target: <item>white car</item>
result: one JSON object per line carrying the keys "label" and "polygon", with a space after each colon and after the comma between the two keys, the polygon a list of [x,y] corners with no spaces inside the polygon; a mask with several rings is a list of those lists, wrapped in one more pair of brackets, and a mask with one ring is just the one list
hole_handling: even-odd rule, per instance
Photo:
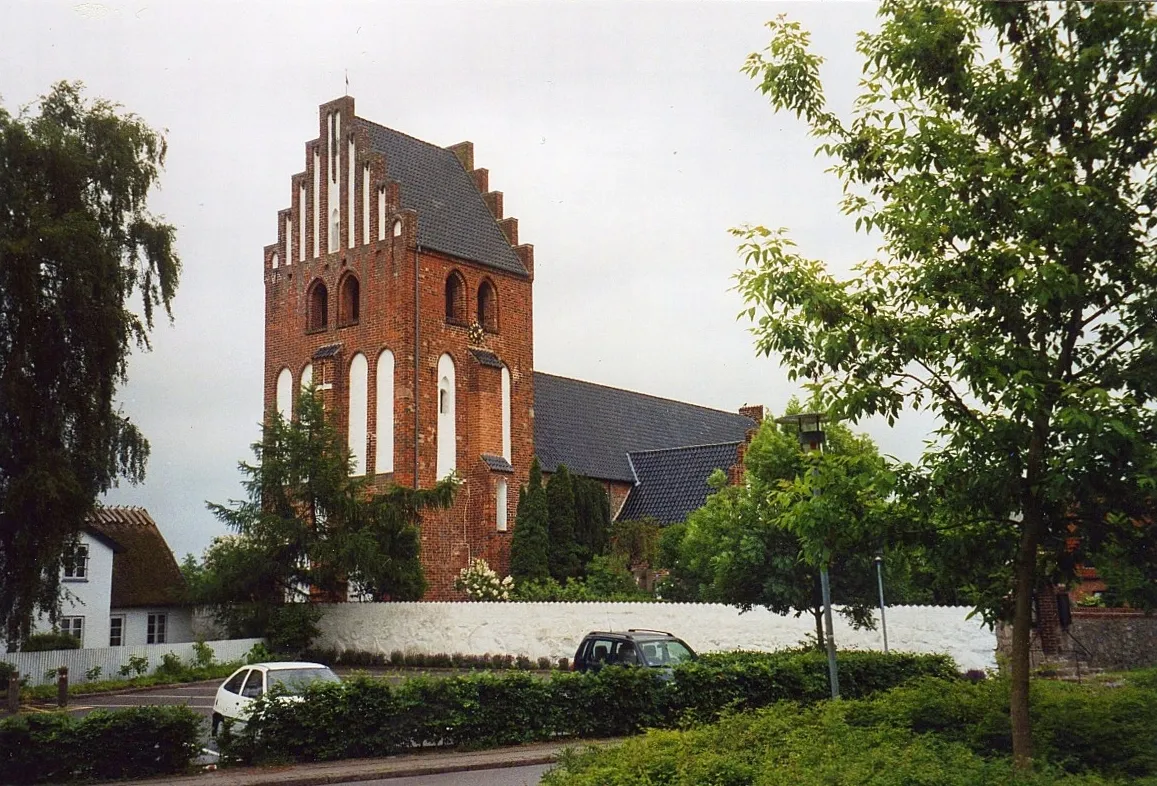
{"label": "white car", "polygon": [[218,688],[213,705],[212,724],[212,734],[216,737],[222,720],[227,719],[243,722],[247,719],[255,700],[271,692],[298,701],[308,686],[318,683],[340,682],[340,678],[324,664],[304,662],[267,662],[243,666],[236,671]]}

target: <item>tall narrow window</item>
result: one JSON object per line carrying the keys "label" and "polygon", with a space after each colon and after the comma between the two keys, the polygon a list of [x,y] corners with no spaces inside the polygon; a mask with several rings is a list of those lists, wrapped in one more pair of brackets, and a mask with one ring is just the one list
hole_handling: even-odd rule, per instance
{"label": "tall narrow window", "polygon": [[303,369],[301,375],[300,386],[302,390],[306,389],[313,384],[313,370],[312,363],[307,363]]}
{"label": "tall narrow window", "polygon": [[378,357],[376,369],[376,433],[375,456],[375,474],[382,474],[394,472],[394,383],[395,363],[393,353],[388,349],[382,351]]}
{"label": "tall narrow window", "polygon": [[331,214],[331,218],[328,243],[328,251],[332,253],[338,251],[340,240],[340,216],[338,208],[334,208]]}
{"label": "tall narrow window", "polygon": [[281,417],[287,421],[291,419],[293,393],[292,374],[288,368],[283,368],[279,373],[276,385],[276,410]]}
{"label": "tall narrow window", "polygon": [[274,252],[271,257],[271,265],[272,269],[278,269],[280,260],[278,252]]}
{"label": "tall narrow window", "polygon": [[437,479],[443,478],[456,469],[455,376],[455,365],[449,354],[443,354],[438,361],[438,380],[437,451]]}
{"label": "tall narrow window", "polygon": [[466,325],[466,291],[465,282],[461,274],[457,271],[452,271],[447,278],[445,288],[445,318],[447,322],[462,325]]}
{"label": "tall narrow window", "polygon": [[[285,221],[285,250],[284,257],[286,266],[292,265],[292,235],[293,227],[291,217],[287,215]],[[292,206],[292,198],[291,203]]]}
{"label": "tall narrow window", "polygon": [[147,631],[146,644],[162,644],[167,642],[167,614],[160,613],[149,614],[147,618]]}
{"label": "tall narrow window", "polygon": [[507,481],[503,478],[499,478],[496,483],[496,531],[503,532],[507,531],[508,525],[507,496]]}
{"label": "tall narrow window", "polygon": [[367,469],[368,405],[368,364],[365,355],[359,352],[351,358],[349,374],[348,441],[348,448],[353,457],[352,476],[365,476]]}
{"label": "tall narrow window", "polygon": [[497,305],[494,287],[488,280],[484,280],[479,287],[477,297],[477,321],[487,332],[498,333]]}
{"label": "tall narrow window", "polygon": [[63,562],[63,579],[71,581],[88,581],[89,550],[87,545],[79,543],[73,546],[65,555]]}
{"label": "tall narrow window", "polygon": [[511,377],[508,369],[504,366],[501,370],[501,425],[502,455],[508,462],[512,461],[511,454]]}
{"label": "tall narrow window", "polygon": [[71,617],[62,617],[60,621],[60,629],[61,633],[74,637],[79,642],[82,649],[84,645],[84,622],[85,618],[82,616],[73,616]]}
{"label": "tall narrow window", "polygon": [[115,647],[124,646],[124,631],[125,617],[122,615],[110,616],[110,624],[109,628],[110,632],[109,643],[109,647]]}
{"label": "tall narrow window", "polygon": [[311,331],[322,330],[328,326],[328,292],[324,283],[318,279],[311,288],[308,297],[307,330]]}
{"label": "tall narrow window", "polygon": [[358,323],[360,314],[360,286],[357,277],[351,273],[344,277],[339,288],[339,304],[338,325],[352,325]]}

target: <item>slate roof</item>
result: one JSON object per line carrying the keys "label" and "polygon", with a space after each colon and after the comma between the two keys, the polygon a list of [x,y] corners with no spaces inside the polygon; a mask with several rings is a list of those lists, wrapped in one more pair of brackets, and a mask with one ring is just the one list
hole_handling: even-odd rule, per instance
{"label": "slate roof", "polygon": [[634,483],[635,479],[626,453],[631,452],[742,441],[747,431],[756,425],[752,419],[738,414],[539,372],[534,372],[535,391],[534,424],[535,451],[544,472],[551,472],[564,463],[572,472],[594,478]]}
{"label": "slate roof", "polygon": [[338,354],[342,347],[342,343],[336,343],[323,346],[316,350],[313,355],[313,359],[319,359],[333,357]]}
{"label": "slate roof", "polygon": [[469,351],[478,361],[481,365],[501,369],[503,366],[502,362],[494,352],[487,350],[471,348]]}
{"label": "slate roof", "polygon": [[514,469],[508,460],[503,457],[490,454],[481,454],[482,461],[493,471],[508,473],[513,473]]}
{"label": "slate roof", "polygon": [[367,130],[371,148],[384,156],[388,177],[399,183],[401,208],[415,210],[418,215],[418,242],[422,247],[526,277],[527,270],[510,245],[481,196],[471,174],[465,170],[453,152],[361,118],[355,118],[355,122]]}
{"label": "slate roof", "polygon": [[179,605],[183,602],[185,584],[174,556],[154,522],[143,507],[99,507],[88,518],[86,528],[93,533],[112,540],[121,547],[120,551],[114,550],[111,601],[111,608],[155,607]]}
{"label": "slate roof", "polygon": [[638,484],[632,488],[618,516],[619,520],[635,520],[649,516],[662,524],[684,522],[689,514],[703,505],[711,490],[705,482],[715,469],[726,470],[736,462],[739,441],[719,444],[682,447],[651,451],[630,452],[630,460],[638,479]]}

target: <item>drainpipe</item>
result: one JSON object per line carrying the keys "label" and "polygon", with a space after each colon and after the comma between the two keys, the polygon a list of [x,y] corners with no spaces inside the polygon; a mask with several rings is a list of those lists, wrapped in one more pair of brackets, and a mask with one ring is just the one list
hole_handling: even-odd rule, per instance
{"label": "drainpipe", "polygon": [[414,250],[414,365],[413,373],[414,429],[414,489],[419,489],[419,454],[420,427],[419,408],[419,367],[420,339],[419,298],[419,253],[420,245],[416,243]]}

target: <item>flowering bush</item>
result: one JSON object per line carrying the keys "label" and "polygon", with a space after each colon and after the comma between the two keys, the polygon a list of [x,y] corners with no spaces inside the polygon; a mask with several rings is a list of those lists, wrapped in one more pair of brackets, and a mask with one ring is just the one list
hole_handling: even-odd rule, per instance
{"label": "flowering bush", "polygon": [[497,573],[491,569],[486,561],[481,558],[472,559],[469,565],[461,570],[459,576],[455,581],[455,589],[466,593],[469,599],[479,601],[507,601],[513,584],[513,579],[509,576],[503,579],[499,579]]}

